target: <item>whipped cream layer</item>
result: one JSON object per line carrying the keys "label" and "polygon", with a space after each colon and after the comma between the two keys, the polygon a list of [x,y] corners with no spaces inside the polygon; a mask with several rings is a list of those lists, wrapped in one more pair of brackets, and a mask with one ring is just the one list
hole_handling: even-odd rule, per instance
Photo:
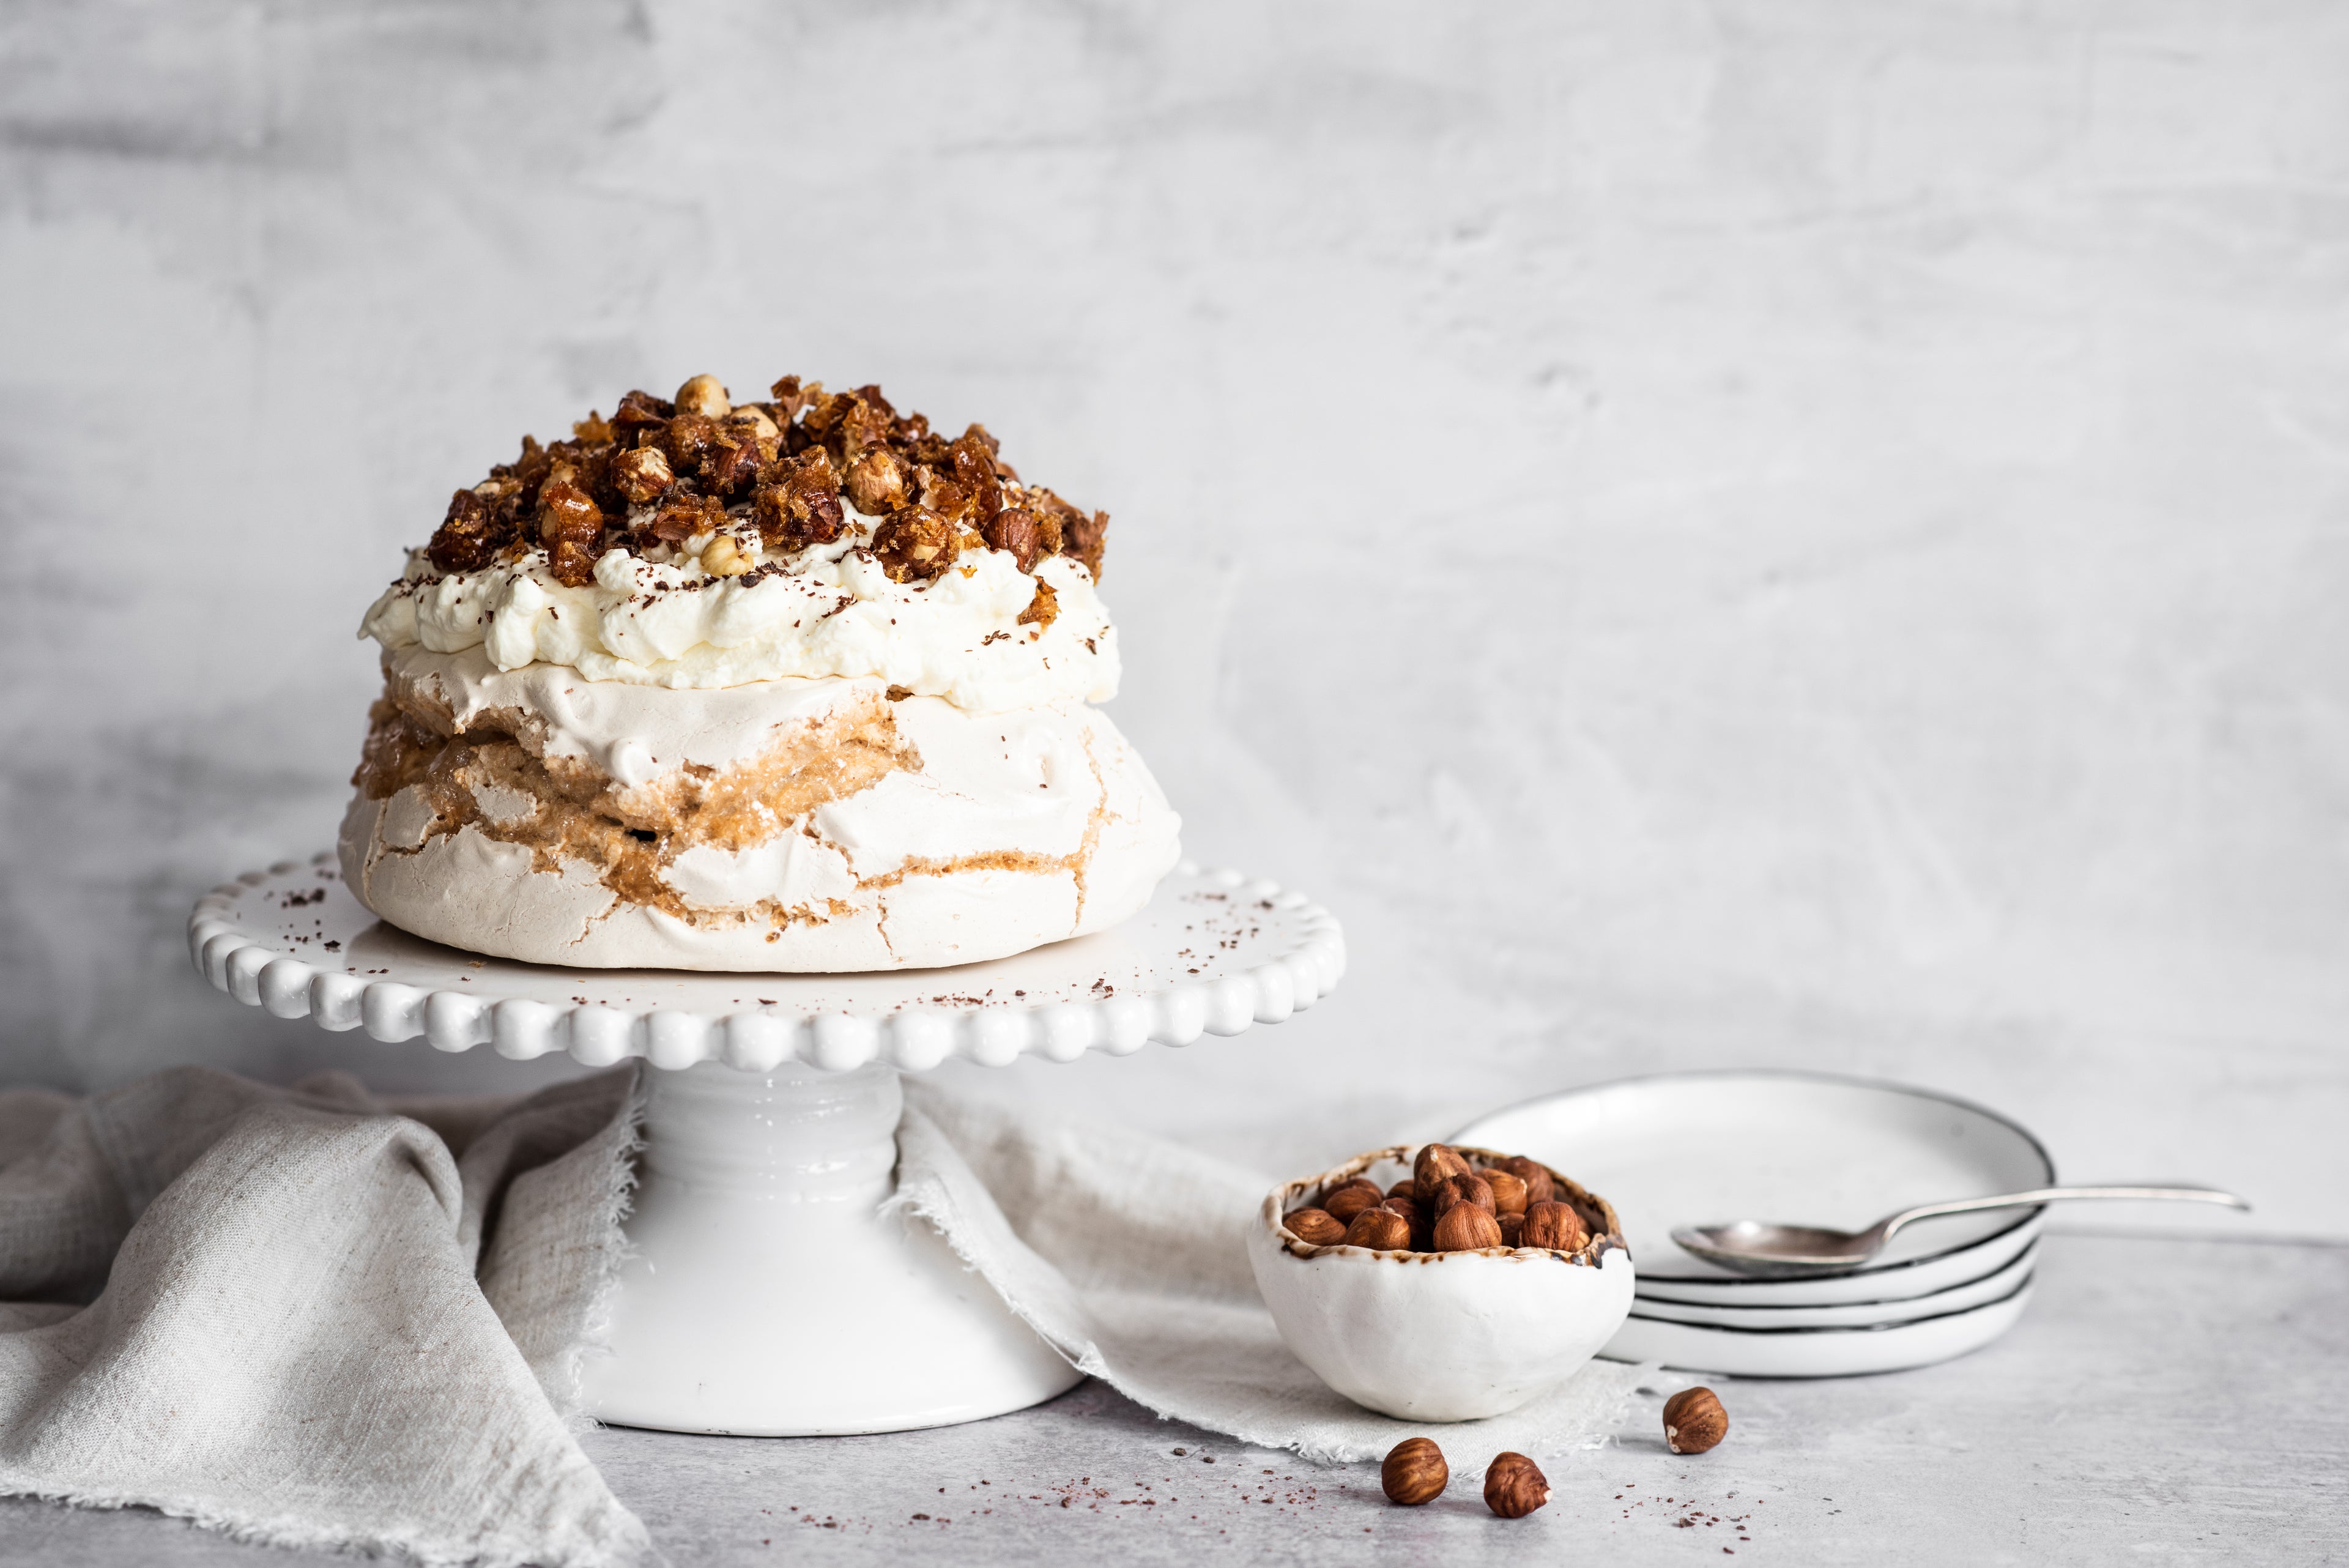
{"label": "whipped cream layer", "polygon": [[[756,555],[755,533],[741,543],[754,567],[734,577],[706,573],[696,551],[657,562],[616,548],[599,558],[593,584],[573,588],[554,579],[543,550],[471,573],[441,573],[420,550],[367,614],[360,631],[394,654],[414,648],[447,655],[479,647],[500,671],[541,665],[567,668],[593,681],[707,691],[792,678],[868,677],[977,712],[1114,697],[1121,673],[1115,635],[1087,568],[1061,556],[1040,560],[1031,577],[1002,549],[969,549],[933,582],[894,583],[856,535],[873,521],[849,510],[852,531],[837,543],[772,559]],[[1057,615],[1045,626],[1020,623],[1043,582],[1057,595]]]}
{"label": "whipped cream layer", "polygon": [[[567,664],[533,663],[508,670],[496,668],[479,646],[445,654],[413,646],[387,652],[382,659],[388,695],[406,710],[426,715],[432,728],[460,734],[491,726],[513,732],[537,757],[582,762],[623,788],[648,785],[688,767],[723,771],[759,757],[782,736],[836,709],[844,692],[839,680],[788,678],[753,685],[704,690],[672,690],[639,684],[593,681]],[[866,695],[879,695],[878,682],[865,682]]]}

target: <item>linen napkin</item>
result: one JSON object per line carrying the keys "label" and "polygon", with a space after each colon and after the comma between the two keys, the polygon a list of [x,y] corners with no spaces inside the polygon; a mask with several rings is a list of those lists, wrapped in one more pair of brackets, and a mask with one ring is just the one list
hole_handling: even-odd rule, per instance
{"label": "linen napkin", "polygon": [[[930,1220],[1018,1314],[1076,1366],[1160,1415],[1328,1463],[1377,1459],[1407,1436],[1432,1436],[1460,1455],[1513,1450],[1545,1456],[1604,1446],[1625,1420],[1636,1392],[1681,1385],[1654,1367],[1592,1361],[1556,1389],[1516,1411],[1469,1424],[1417,1424],[1373,1413],[1333,1392],[1286,1348],[1257,1291],[1244,1238],[1273,1179],[1114,1127],[1072,1124],[950,1094],[923,1080],[907,1079],[895,1204]],[[1479,1462],[1454,1468],[1464,1481],[1482,1479]]]}
{"label": "linen napkin", "polygon": [[[426,1563],[626,1565],[655,1557],[644,1527],[609,1491],[578,1447],[580,1363],[598,1348],[633,1175],[640,1071],[632,1064],[515,1100],[378,1101],[345,1074],[277,1090],[204,1069],[179,1068],[82,1102],[39,1091],[0,1092],[0,1490],[98,1506],[145,1504],[257,1541],[405,1552]],[[1025,1320],[1073,1363],[1161,1415],[1327,1462],[1374,1459],[1408,1434],[1447,1432],[1370,1414],[1330,1391],[1283,1346],[1254,1286],[1242,1237],[1270,1179],[1120,1129],[1065,1124],[907,1080],[893,1210],[905,1224],[934,1224]],[[1549,1456],[1605,1443],[1651,1370],[1595,1362],[1533,1407],[1484,1422],[1460,1453],[1513,1449]]]}
{"label": "linen napkin", "polygon": [[573,1437],[578,1361],[620,1250],[618,1220],[631,1171],[633,1070],[570,1082],[517,1102],[411,1106],[428,1120],[391,1114],[342,1074],[277,1090],[207,1069],[181,1067],[79,1102],[39,1092],[0,1093],[0,1490],[97,1506],[143,1504],[247,1538],[287,1545],[403,1551],[425,1563],[625,1565],[648,1555],[647,1531],[612,1495]]}

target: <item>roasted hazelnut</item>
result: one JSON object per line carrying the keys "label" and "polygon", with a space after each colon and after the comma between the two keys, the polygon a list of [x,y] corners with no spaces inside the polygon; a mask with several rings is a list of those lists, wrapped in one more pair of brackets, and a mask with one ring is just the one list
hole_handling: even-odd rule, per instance
{"label": "roasted hazelnut", "polygon": [[1343,1183],[1324,1192],[1320,1207],[1342,1222],[1349,1223],[1362,1210],[1378,1206],[1384,1197],[1374,1185],[1365,1180],[1355,1180]]}
{"label": "roasted hazelnut", "polygon": [[697,414],[681,413],[667,424],[657,436],[657,443],[676,474],[699,473],[705,456],[719,444],[721,428],[717,421]]}
{"label": "roasted hazelnut", "polygon": [[543,485],[539,497],[539,532],[542,542],[551,546],[559,540],[568,540],[585,550],[596,541],[604,522],[602,512],[586,492],[566,479],[554,479]]}
{"label": "roasted hazelnut", "polygon": [[727,417],[727,422],[746,425],[754,441],[771,443],[780,441],[781,429],[764,410],[754,404],[744,404],[733,408]]}
{"label": "roasted hazelnut", "polygon": [[1337,1245],[1345,1240],[1347,1226],[1320,1208],[1306,1207],[1288,1212],[1283,1219],[1283,1225],[1301,1241],[1315,1246]]}
{"label": "roasted hazelnut", "polygon": [[672,486],[675,476],[666,454],[657,447],[647,446],[623,452],[612,462],[612,479],[620,492],[631,504],[647,504],[656,501]]}
{"label": "roasted hazelnut", "polygon": [[990,547],[1011,554],[1022,572],[1031,572],[1041,553],[1041,544],[1035,515],[1024,510],[1015,508],[1001,512],[987,521],[981,531]]}
{"label": "roasted hazelnut", "polygon": [[1522,1231],[1516,1244],[1523,1248],[1575,1251],[1586,1244],[1588,1233],[1578,1214],[1568,1205],[1552,1200],[1532,1204],[1526,1211]]}
{"label": "roasted hazelnut", "polygon": [[1518,1178],[1526,1185],[1527,1204],[1551,1200],[1556,1197],[1555,1186],[1551,1173],[1540,1163],[1520,1155],[1499,1162],[1499,1168]]}
{"label": "roasted hazelnut", "polygon": [[1502,1233],[1497,1220],[1491,1212],[1473,1202],[1458,1201],[1436,1219],[1433,1231],[1433,1250],[1441,1252],[1481,1250],[1503,1246]]}
{"label": "roasted hazelnut", "polygon": [[1389,1198],[1406,1197],[1417,1200],[1417,1189],[1415,1181],[1407,1178],[1395,1183],[1386,1190]]}
{"label": "roasted hazelnut", "polygon": [[1449,1147],[1439,1144],[1428,1144],[1420,1150],[1414,1161],[1414,1185],[1416,1195],[1423,1206],[1433,1209],[1436,1189],[1445,1180],[1455,1175],[1466,1174],[1469,1168],[1466,1161]]}
{"label": "roasted hazelnut", "polygon": [[711,498],[700,496],[683,490],[675,490],[663,499],[648,526],[653,537],[674,545],[724,526],[728,520],[721,504]]}
{"label": "roasted hazelnut", "polygon": [[1471,1203],[1489,1213],[1497,1213],[1493,1189],[1478,1174],[1464,1173],[1451,1178],[1436,1189],[1433,1208],[1434,1215],[1439,1220],[1454,1205],[1464,1202]]}
{"label": "roasted hazelnut", "polygon": [[849,500],[861,512],[874,515],[885,515],[905,504],[908,498],[906,486],[907,472],[904,460],[887,447],[875,446],[863,452],[848,468],[843,487]]}
{"label": "roasted hazelnut", "polygon": [[862,453],[886,440],[895,421],[885,400],[879,399],[879,389],[875,386],[864,388],[839,400],[843,406],[832,429],[836,432],[836,446],[844,460],[852,462]]}
{"label": "roasted hazelnut", "polygon": [[1663,1407],[1662,1417],[1667,1448],[1674,1454],[1702,1454],[1718,1445],[1729,1428],[1725,1411],[1711,1388],[1700,1386],[1685,1389],[1672,1396]]}
{"label": "roasted hazelnut", "polygon": [[952,564],[957,551],[957,537],[947,524],[926,507],[915,506],[901,510],[878,525],[874,534],[873,549],[891,581],[904,582],[934,578]]}
{"label": "roasted hazelnut", "polygon": [[549,569],[556,580],[567,587],[585,587],[595,580],[594,574],[597,557],[592,549],[581,545],[569,538],[558,538],[547,549]]}
{"label": "roasted hazelnut", "polygon": [[1432,1250],[1432,1218],[1420,1207],[1405,1183],[1401,1193],[1389,1195],[1381,1200],[1381,1207],[1402,1217],[1409,1227],[1411,1250],[1423,1251]]}
{"label": "roasted hazelnut", "polygon": [[773,465],[753,496],[753,518],[769,545],[783,544],[794,548],[837,540],[846,523],[827,459],[820,450],[810,450],[796,458]]}
{"label": "roasted hazelnut", "polygon": [[758,444],[746,429],[730,421],[703,452],[699,471],[707,492],[714,495],[738,495],[756,483],[766,462]]}
{"label": "roasted hazelnut", "polygon": [[1410,1249],[1412,1239],[1411,1226],[1405,1217],[1381,1206],[1362,1210],[1349,1225],[1344,1239],[1345,1244],[1377,1251],[1406,1251]]}
{"label": "roasted hazelnut", "polygon": [[610,421],[616,437],[624,446],[640,441],[645,431],[657,431],[675,412],[674,405],[641,390],[633,390],[624,396]]}
{"label": "roasted hazelnut", "polygon": [[1392,1502],[1404,1506],[1421,1506],[1441,1496],[1449,1482],[1448,1466],[1438,1445],[1428,1438],[1408,1438],[1392,1448],[1382,1462],[1381,1475],[1382,1491]]}
{"label": "roasted hazelnut", "polygon": [[690,378],[678,389],[673,401],[678,413],[699,415],[711,420],[723,420],[731,410],[732,406],[726,389],[715,376],[704,374]]}
{"label": "roasted hazelnut", "polygon": [[1491,1189],[1496,1215],[1522,1215],[1528,1203],[1526,1186],[1520,1178],[1505,1169],[1484,1169],[1476,1173]]}
{"label": "roasted hazelnut", "polygon": [[1060,519],[1050,511],[1036,511],[1032,513],[1036,519],[1040,555],[1047,556],[1061,554],[1064,541],[1063,526]]}
{"label": "roasted hazelnut", "polygon": [[1514,1248],[1521,1246],[1525,1218],[1522,1214],[1500,1214],[1497,1218],[1503,1239],[1503,1244]]}
{"label": "roasted hazelnut", "polygon": [[1546,1505],[1549,1498],[1549,1489],[1545,1476],[1530,1458],[1510,1450],[1496,1455],[1488,1468],[1484,1488],[1485,1501],[1495,1514],[1508,1519],[1522,1518]]}
{"label": "roasted hazelnut", "polygon": [[699,558],[703,570],[709,576],[723,577],[739,576],[751,570],[751,563],[741,552],[738,542],[730,535],[720,534],[714,537],[704,548]]}

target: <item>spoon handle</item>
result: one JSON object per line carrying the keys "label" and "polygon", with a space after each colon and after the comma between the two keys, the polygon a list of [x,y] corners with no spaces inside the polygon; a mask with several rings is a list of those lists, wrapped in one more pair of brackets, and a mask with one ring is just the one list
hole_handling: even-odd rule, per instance
{"label": "spoon handle", "polygon": [[2116,1186],[2109,1187],[2058,1187],[1919,1206],[1892,1216],[1882,1224],[1882,1236],[1887,1240],[1905,1225],[1922,1219],[1988,1210],[2079,1199],[2162,1200],[2209,1202],[2247,1210],[2251,1207],[2238,1196],[2216,1189],[2168,1186]]}

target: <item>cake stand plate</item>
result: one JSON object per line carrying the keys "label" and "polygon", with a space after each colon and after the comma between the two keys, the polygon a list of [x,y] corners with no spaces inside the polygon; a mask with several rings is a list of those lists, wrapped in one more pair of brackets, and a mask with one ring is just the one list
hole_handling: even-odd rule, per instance
{"label": "cake stand plate", "polygon": [[471,957],[381,924],[344,888],[332,854],[248,874],[198,900],[188,929],[193,960],[213,986],[275,1015],[460,1052],[482,1044],[517,1060],[561,1052],[596,1067],[640,1055],[650,1063],[637,1191],[605,1345],[582,1374],[586,1408],[605,1422],[697,1432],[807,1436],[895,1430],[982,1418],[1051,1398],[1081,1376],[1013,1314],[925,1221],[882,1211],[894,1185],[901,1071],[926,1070],[955,1055],[1000,1066],[1029,1054],[1063,1062],[1094,1050],[1115,1055],[1280,1021],[1330,992],[1344,968],[1342,934],[1325,910],[1268,882],[1184,862],[1142,911],[1114,929],[988,962],[942,970],[815,975],[565,969]]}

